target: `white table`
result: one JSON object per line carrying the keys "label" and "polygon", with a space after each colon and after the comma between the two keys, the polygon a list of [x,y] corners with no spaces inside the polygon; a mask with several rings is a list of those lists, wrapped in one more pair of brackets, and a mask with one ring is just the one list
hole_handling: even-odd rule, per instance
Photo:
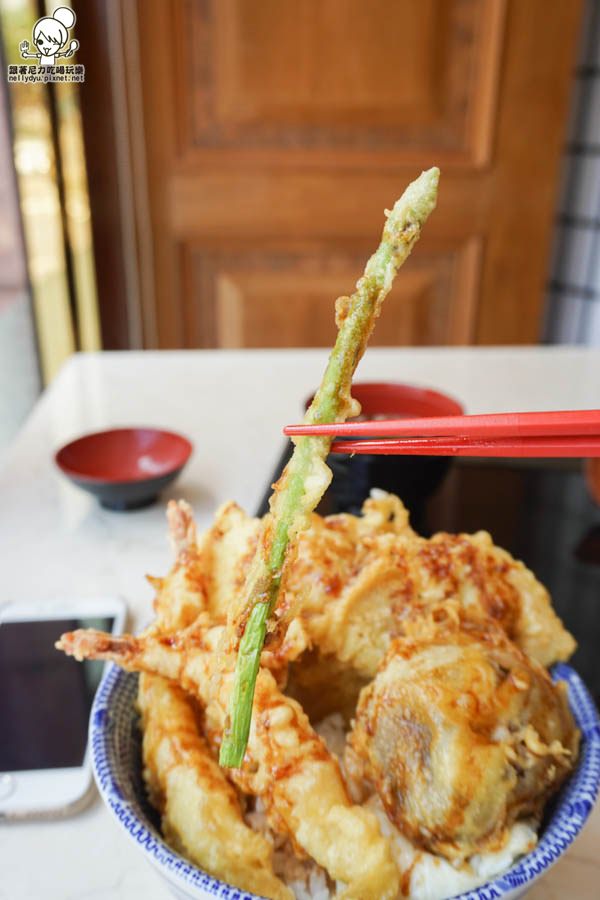
{"label": "white table", "polygon": [[[93,499],[66,482],[54,468],[51,454],[61,444],[86,431],[127,424],[156,425],[181,431],[193,440],[196,450],[181,478],[162,498],[183,496],[193,504],[200,526],[207,525],[217,504],[232,497],[249,511],[255,510],[282,446],[281,425],[299,420],[302,400],[318,382],[327,351],[267,351],[139,352],[80,355],[71,359],[46,393],[0,463],[0,531],[2,599],[15,601],[59,597],[81,598],[120,593],[127,601],[134,629],[150,616],[151,591],[143,575],[164,573],[169,565],[163,504],[123,515],[101,509]],[[458,397],[469,412],[599,407],[600,352],[589,349],[567,348],[370,349],[358,370],[357,380],[393,380],[437,387]],[[165,900],[169,896],[156,875],[121,833],[97,799],[79,816],[59,822],[0,825],[0,900]],[[529,896],[534,900],[596,900],[600,894],[600,810],[599,806],[576,845]]]}

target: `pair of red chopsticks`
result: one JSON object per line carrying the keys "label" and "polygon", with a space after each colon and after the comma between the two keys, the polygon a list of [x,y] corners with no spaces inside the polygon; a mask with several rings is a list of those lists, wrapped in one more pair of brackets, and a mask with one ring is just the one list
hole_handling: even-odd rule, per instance
{"label": "pair of red chopsticks", "polygon": [[[331,452],[359,454],[496,457],[600,457],[600,410],[581,410],[574,411],[508,413],[409,419],[391,419],[353,423],[285,426],[284,433],[289,436],[322,435],[336,438]],[[339,440],[339,438],[358,438],[358,440]]]}

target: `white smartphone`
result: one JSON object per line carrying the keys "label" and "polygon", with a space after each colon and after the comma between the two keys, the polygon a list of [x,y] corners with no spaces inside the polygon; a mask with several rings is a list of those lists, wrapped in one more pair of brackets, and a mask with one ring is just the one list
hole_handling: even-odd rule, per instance
{"label": "white smartphone", "polygon": [[0,607],[0,819],[61,816],[77,811],[90,798],[92,775],[87,745],[88,723],[92,701],[105,664],[95,661],[78,662],[55,649],[54,645],[62,633],[79,628],[96,628],[114,633],[123,631],[125,620],[125,605],[119,598],[99,598],[92,601],[6,604]]}

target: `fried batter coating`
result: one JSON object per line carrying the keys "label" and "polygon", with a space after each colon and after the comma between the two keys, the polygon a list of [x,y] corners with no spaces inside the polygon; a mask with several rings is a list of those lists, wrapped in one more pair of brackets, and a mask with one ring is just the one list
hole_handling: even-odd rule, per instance
{"label": "fried batter coating", "polygon": [[209,607],[214,625],[225,623],[243,591],[247,571],[252,562],[258,538],[262,528],[262,520],[250,517],[234,502],[228,502],[218,509],[212,527],[199,539],[207,581]]}
{"label": "fried batter coating", "polygon": [[[346,884],[339,896],[354,900],[380,900],[396,898],[399,888],[399,873],[393,861],[389,843],[381,834],[375,815],[351,803],[337,763],[313,729],[299,704],[282,693],[269,670],[261,668],[258,677],[248,751],[242,769],[231,771],[231,777],[244,792],[261,797],[273,830],[291,838],[295,847],[307,854],[326,869],[332,879]],[[219,655],[224,628],[217,626],[185,643],[171,637],[164,639],[149,635],[138,638],[128,635],[117,638],[101,632],[82,630],[63,635],[57,647],[79,659],[91,658],[112,660],[128,670],[154,673],[173,680],[198,698],[204,708],[205,731],[209,740],[217,746],[223,731],[228,701],[233,682],[234,657]]]}
{"label": "fried batter coating", "polygon": [[[337,709],[350,719],[361,687],[372,678],[393,637],[405,631],[407,617],[421,616],[445,598],[457,598],[471,618],[494,619],[520,647],[544,665],[570,657],[576,644],[553,611],[547,591],[523,565],[492,543],[485,531],[472,535],[439,534],[429,539],[420,538],[410,527],[407,510],[395,496],[377,491],[363,506],[363,516],[341,515],[324,518],[313,514],[310,529],[301,534],[285,568],[278,611],[284,643],[269,639],[263,661],[284,683],[287,663],[300,660],[290,668],[289,691],[315,720]],[[159,631],[168,633],[190,624],[197,610],[196,626],[226,622],[229,603],[241,593],[261,529],[261,520],[247,516],[235,503],[226,503],[217,513],[213,526],[197,541],[188,505],[171,503],[168,510],[172,541],[178,552],[177,562],[162,583],[156,603]]]}
{"label": "fried batter coating", "polygon": [[[378,492],[364,504],[362,517],[345,514],[325,518],[313,514],[310,529],[299,535],[296,549],[284,571],[278,615],[289,626],[283,649],[287,658],[296,658],[306,647],[317,646],[323,655],[333,655],[371,678],[388,647],[391,636],[402,632],[404,617],[420,613],[447,598],[458,598],[471,617],[495,619],[525,652],[546,666],[571,656],[576,644],[552,609],[547,591],[526,567],[494,544],[487,532],[455,535],[440,533],[427,540],[410,529],[407,510],[395,496]],[[195,547],[188,541],[170,577],[185,575],[188,594],[192,584],[201,595],[213,623],[226,621],[232,597],[239,595],[260,534],[261,522],[248,516],[233,502],[220,508],[214,524]],[[171,593],[179,604],[180,585],[176,582]]]}
{"label": "fried batter coating", "polygon": [[170,501],[167,507],[167,517],[171,544],[176,558],[170,572],[163,578],[147,577],[157,593],[154,602],[155,619],[148,632],[173,633],[185,628],[197,621],[200,614],[209,611],[209,593],[207,581],[206,568],[197,538],[196,527],[191,507],[184,501]]}
{"label": "fried batter coating", "polygon": [[143,723],[143,745],[144,775],[153,805],[161,812],[163,833],[171,845],[192,861],[217,878],[232,882],[240,888],[277,900],[293,900],[293,893],[274,875],[271,862],[272,847],[264,837],[245,824],[235,790],[211,756],[205,741],[199,734],[194,711],[184,691],[175,684],[157,676],[141,674],[138,701]]}
{"label": "fried batter coating", "polygon": [[168,574],[161,578],[147,576],[156,591],[154,606],[156,617],[152,625],[153,632],[168,633],[179,631],[197,622],[200,615],[200,626],[222,624],[227,621],[228,611],[243,587],[246,568],[250,563],[261,526],[261,520],[249,517],[233,502],[226,503],[217,510],[214,523],[204,534],[198,537],[191,507],[184,501],[170,501],[166,507],[170,541],[175,557],[175,561]]}
{"label": "fried batter coating", "polygon": [[[271,861],[272,847],[268,842],[245,824],[235,789],[215,761],[199,730],[191,696],[173,682],[159,676],[142,673],[139,681],[138,706],[142,715],[144,776],[152,804],[161,812],[163,833],[172,846],[214,876],[235,883],[238,887],[278,900],[293,900],[293,894],[274,874]],[[162,579],[150,579],[158,591],[153,605],[157,616],[144,635],[158,637],[178,634],[191,625],[209,621],[210,582],[207,576],[207,565],[198,541],[191,507],[185,501],[170,502],[167,508],[169,532],[176,560],[168,575]]]}
{"label": "fried batter coating", "polygon": [[[260,798],[273,832],[290,839],[298,855],[313,857],[342,888],[337,896],[355,900],[398,897],[400,875],[373,811],[352,804],[337,763],[313,729],[305,712],[318,718],[335,709],[351,719],[359,691],[381,669],[375,680],[363,689],[345,761],[358,796],[364,778],[376,788],[391,820],[417,845],[456,861],[500,847],[516,819],[537,814],[568,773],[577,751],[577,734],[560,688],[554,688],[542,668],[519,651],[506,635],[544,664],[570,656],[575,644],[552,610],[547,592],[523,565],[492,544],[488,534],[420,537],[410,529],[407,511],[396,497],[378,492],[365,504],[362,516],[312,517],[311,528],[300,535],[285,565],[278,609],[279,625],[262,654],[248,749],[242,768],[223,772],[214,760],[225,727],[235,658],[225,639],[228,614],[240,596],[263,524],[230,502],[221,508],[212,527],[199,539],[189,505],[169,503],[167,520],[177,561],[164,579],[150,579],[157,589],[154,623],[139,638],[82,631],[62,636],[60,648],[79,658],[111,659],[127,669],[142,672],[139,703],[145,714],[145,777],[171,843],[204,868],[247,889],[277,898],[291,895],[273,873],[266,841],[244,825],[235,789]],[[188,695],[202,707],[202,736]],[[289,666],[288,696],[280,690]],[[216,813],[216,831],[206,827]]]}
{"label": "fried batter coating", "polygon": [[561,685],[554,686],[545,670],[519,650],[496,625],[483,625],[457,617],[437,623],[432,619],[414,625],[413,636],[395,639],[376,678],[362,691],[346,756],[347,769],[356,778],[366,777],[376,788],[391,820],[416,845],[456,861],[501,847],[511,825],[519,818],[539,816],[548,797],[557,790],[572,767],[577,751],[579,738]]}
{"label": "fried batter coating", "polygon": [[[426,540],[410,529],[407,510],[397,497],[378,491],[364,504],[362,517],[343,514],[325,518],[313,513],[310,528],[298,535],[295,549],[284,568],[277,615],[287,629],[280,655],[288,659],[298,658],[306,648],[317,647],[323,656],[334,656],[365,677],[373,677],[392,637],[403,633],[405,617],[423,613],[446,598],[458,599],[471,618],[495,620],[524,651],[545,666],[570,657],[576,644],[552,609],[549,594],[527,567],[494,545],[488,533],[451,535],[441,532]],[[228,592],[241,589],[260,529],[260,521],[247,516],[232,503],[221,509],[209,538]],[[211,600],[211,608],[226,608],[226,597],[220,592],[218,601]]]}
{"label": "fried batter coating", "polygon": [[366,676],[373,676],[392,636],[403,633],[405,617],[426,613],[429,608],[448,598],[457,599],[470,617],[495,620],[524,651],[545,666],[571,656],[576,644],[553,611],[547,591],[521,562],[516,561],[505,551],[495,546],[487,533],[450,535],[441,532],[428,539],[418,536],[408,525],[408,513],[397,497],[379,492],[364,504],[362,518],[342,515],[321,519],[314,517],[311,529],[299,537],[297,557],[284,575],[284,585],[291,596],[290,605],[300,623],[291,622],[290,644],[296,630],[325,654],[332,654]]}

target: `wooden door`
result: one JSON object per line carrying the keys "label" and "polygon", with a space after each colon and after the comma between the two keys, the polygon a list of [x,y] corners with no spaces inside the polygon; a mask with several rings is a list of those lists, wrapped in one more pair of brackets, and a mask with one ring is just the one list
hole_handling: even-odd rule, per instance
{"label": "wooden door", "polygon": [[[333,298],[350,292],[378,238],[385,210],[419,171],[436,163],[442,170],[439,206],[408,266],[398,278],[372,343],[381,344],[521,343],[538,340],[560,154],[581,8],[570,0],[290,0],[139,0],[135,18],[125,11],[126,35],[137,28],[143,109],[145,171],[142,178],[134,156],[134,178],[145,199],[136,206],[142,230],[150,220],[142,296],[146,346],[167,347],[323,346],[333,340]],[[133,120],[133,143],[140,147],[139,121]]]}

